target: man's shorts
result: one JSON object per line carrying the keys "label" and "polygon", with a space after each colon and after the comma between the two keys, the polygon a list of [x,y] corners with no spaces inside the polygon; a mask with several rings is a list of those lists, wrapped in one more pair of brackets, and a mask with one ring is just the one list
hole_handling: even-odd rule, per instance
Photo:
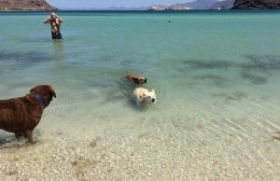
{"label": "man's shorts", "polygon": [[53,33],[52,31],[52,39],[55,39],[53,40],[58,39],[62,39],[62,37],[61,33]]}

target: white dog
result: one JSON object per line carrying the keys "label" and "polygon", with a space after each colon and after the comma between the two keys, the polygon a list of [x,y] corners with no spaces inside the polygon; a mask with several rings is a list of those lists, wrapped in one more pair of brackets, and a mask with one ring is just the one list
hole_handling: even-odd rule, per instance
{"label": "white dog", "polygon": [[145,103],[149,103],[157,101],[156,100],[156,94],[154,89],[151,90],[153,91],[150,91],[142,87],[138,87],[140,88],[136,88],[133,93],[133,94],[139,102]]}

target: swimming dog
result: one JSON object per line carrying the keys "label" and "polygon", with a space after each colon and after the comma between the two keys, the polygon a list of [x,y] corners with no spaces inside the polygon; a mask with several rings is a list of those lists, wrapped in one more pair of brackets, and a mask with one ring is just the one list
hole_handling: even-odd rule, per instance
{"label": "swimming dog", "polygon": [[140,88],[136,88],[133,92],[133,94],[136,98],[138,102],[145,103],[152,103],[156,101],[156,94],[154,89],[151,90],[153,91],[150,91],[142,87],[138,87]]}
{"label": "swimming dog", "polygon": [[142,76],[138,76],[131,73],[128,73],[125,77],[126,79],[131,81],[135,83],[136,84],[143,84],[147,83],[147,78]]}

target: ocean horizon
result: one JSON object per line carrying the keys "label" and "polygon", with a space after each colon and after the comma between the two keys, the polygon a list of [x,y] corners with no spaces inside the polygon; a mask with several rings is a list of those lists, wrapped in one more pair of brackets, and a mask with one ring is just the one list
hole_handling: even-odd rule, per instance
{"label": "ocean horizon", "polygon": [[194,9],[190,10],[172,10],[154,11],[146,9],[118,9],[114,10],[108,9],[88,9],[90,10],[84,9],[59,9],[57,10],[35,10],[37,11],[31,10],[32,11],[26,10],[21,11],[14,10],[4,11],[0,11],[1,14],[18,14],[18,15],[22,13],[25,14],[31,14],[29,15],[35,14],[48,13],[53,11],[59,13],[108,13],[113,12],[117,13],[121,12],[126,13],[143,13],[162,14],[178,14],[199,13],[228,13],[244,13],[248,14],[253,13],[272,13],[279,12],[280,10],[280,9],[229,9],[220,9],[222,10],[214,9],[205,9],[198,10]]}
{"label": "ocean horizon", "polygon": [[[39,124],[34,131],[35,144],[28,145],[24,139],[18,140],[10,133],[0,130],[0,179],[5,180],[134,180],[263,180],[280,180],[280,174],[280,81],[280,10],[270,11],[266,10],[250,11],[231,10],[211,11],[157,12],[145,11],[56,11],[65,22],[61,25],[63,40],[54,42],[51,38],[50,27],[42,23],[50,12],[0,12],[1,29],[0,64],[0,100],[26,95],[33,86],[41,84],[51,84],[56,92],[57,96],[46,109]],[[137,104],[132,94],[133,89],[124,77],[129,72],[148,77],[148,82],[142,86],[156,91],[157,99],[154,104],[142,107]]]}

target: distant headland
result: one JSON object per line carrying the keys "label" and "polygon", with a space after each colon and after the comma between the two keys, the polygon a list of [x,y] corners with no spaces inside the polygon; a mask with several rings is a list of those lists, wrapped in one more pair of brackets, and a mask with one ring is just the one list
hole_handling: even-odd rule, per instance
{"label": "distant headland", "polygon": [[234,9],[280,9],[280,1],[278,0],[235,0],[235,2],[233,8]]}
{"label": "distant headland", "polygon": [[155,11],[166,11],[193,10],[207,10],[211,9],[213,10],[218,9],[216,10],[231,9],[280,9],[280,0],[195,0],[197,1],[192,1],[188,3],[171,5],[172,6],[163,6],[159,5],[151,6],[148,10]]}
{"label": "distant headland", "polygon": [[53,10],[57,10],[57,8],[53,6],[52,6],[44,0],[0,0],[0,11],[40,11]]}

